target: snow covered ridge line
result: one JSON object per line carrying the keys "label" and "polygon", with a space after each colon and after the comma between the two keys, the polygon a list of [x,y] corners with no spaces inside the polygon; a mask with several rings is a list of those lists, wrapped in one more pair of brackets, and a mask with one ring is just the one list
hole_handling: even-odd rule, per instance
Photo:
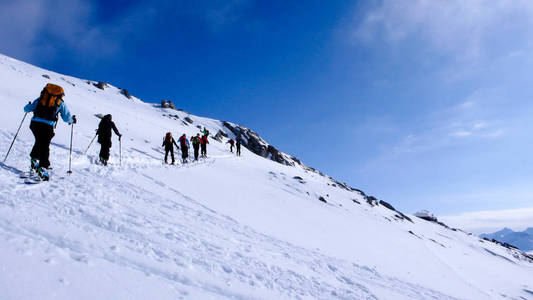
{"label": "snow covered ridge line", "polygon": [[[338,188],[346,191],[355,193],[353,202],[358,203],[357,196],[362,197],[371,207],[378,206],[382,206],[394,212],[394,219],[414,223],[410,217],[396,209],[390,204],[373,196],[367,195],[361,190],[352,187],[331,177],[312,167],[308,166],[303,163],[296,157],[280,151],[262,138],[259,134],[247,127],[227,121],[223,121],[213,120],[193,115],[175,106],[172,101],[162,100],[160,104],[154,103],[149,103],[152,107],[161,109],[164,113],[161,116],[181,121],[181,125],[190,126],[194,124],[199,130],[207,126],[211,131],[211,137],[216,140],[222,143],[228,139],[235,139],[240,138],[242,141],[242,145],[256,155],[283,165],[290,166],[303,169],[307,172],[315,173],[329,180],[328,186]],[[133,103],[146,104],[143,100],[131,95],[127,89],[119,88],[105,82],[81,79],[38,68],[28,64],[32,68],[38,70],[43,78],[61,83],[76,89],[87,89],[96,95],[103,96],[112,100],[106,95],[111,94],[120,95]],[[145,166],[154,164],[153,161],[137,158],[126,158],[125,163],[132,165]],[[19,64],[27,64],[17,60],[0,54],[6,61],[10,61]],[[446,224],[437,221],[433,222],[453,231],[463,231],[455,228],[449,228]],[[319,200],[326,203],[328,202],[322,195]],[[94,114],[99,118],[101,118],[101,114]],[[213,123],[217,126],[210,125],[209,122]],[[88,86],[81,85],[83,82]]]}
{"label": "snow covered ridge line", "polygon": [[[214,120],[218,126],[209,128],[217,133],[211,137],[220,142],[226,139],[241,139],[243,146],[255,154],[283,165],[301,168],[306,171],[315,173],[330,180],[327,185],[348,191],[364,198],[368,205],[372,207],[380,205],[396,213],[393,218],[403,221],[407,221],[413,223],[412,219],[405,214],[397,210],[390,204],[373,196],[367,195],[361,190],[352,187],[331,177],[312,167],[308,166],[303,163],[296,157],[280,151],[275,147],[267,142],[257,133],[251,129],[241,125],[227,121],[222,121]],[[141,99],[131,95],[127,89],[119,88],[105,82],[81,79],[41,69],[43,78],[64,83],[75,88],[89,88],[94,94],[103,93],[119,94],[135,103],[134,102],[147,104]],[[189,126],[195,124],[200,129],[206,125],[194,121],[203,121],[205,118],[193,115],[179,108],[172,101],[162,100],[160,104],[154,103],[153,107],[162,109],[166,114],[161,115],[179,120],[181,119],[181,125]],[[141,166],[153,164],[142,159],[128,159],[126,163]],[[435,223],[453,231],[457,231],[459,229],[449,227],[443,223],[436,221]],[[11,60],[20,63],[20,61],[4,56],[7,60]],[[182,115],[167,113],[174,110]],[[328,203],[324,197],[320,197],[319,200]],[[79,86],[81,82],[85,83],[89,86]],[[353,199],[354,202],[359,203],[357,199]],[[97,114],[96,117],[102,117]]]}
{"label": "snow covered ridge line", "polygon": [[[139,102],[143,102],[143,101],[136,97],[130,94],[128,90],[122,88],[118,88],[107,83],[99,81],[84,80],[86,84],[92,87],[95,87],[102,90],[109,89],[115,90],[125,97],[130,100]],[[72,87],[76,87],[76,84],[74,83],[70,80],[66,78],[68,76],[60,76],[58,79],[63,82],[72,86]],[[52,79],[48,73],[51,73],[49,72],[44,72],[41,76],[44,78],[48,79]]]}

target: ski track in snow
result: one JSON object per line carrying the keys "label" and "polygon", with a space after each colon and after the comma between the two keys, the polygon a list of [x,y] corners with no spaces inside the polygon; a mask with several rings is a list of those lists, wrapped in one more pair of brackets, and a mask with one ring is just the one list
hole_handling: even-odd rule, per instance
{"label": "ski track in snow", "polygon": [[[0,216],[0,237],[8,244],[23,238],[27,248],[56,247],[66,251],[73,261],[88,265],[95,260],[102,260],[167,280],[178,286],[202,290],[218,297],[249,299],[250,295],[230,292],[227,286],[219,286],[202,280],[202,274],[211,274],[230,285],[236,281],[253,289],[264,289],[273,295],[290,298],[343,299],[379,299],[372,291],[376,288],[389,291],[400,298],[441,299],[453,299],[445,295],[419,286],[381,275],[372,269],[301,248],[262,234],[202,205],[162,182],[143,173],[145,168],[193,168],[199,165],[213,165],[217,159],[240,159],[229,155],[205,159],[183,165],[171,166],[156,166],[157,162],[130,163],[129,160],[142,161],[142,157],[134,157],[134,152],[144,155],[138,151],[131,151],[122,168],[112,164],[107,168],[95,164],[75,162],[76,169],[73,175],[59,177],[56,170],[51,181],[29,186],[22,184],[16,175],[20,171],[8,164],[2,164],[0,192],[0,211],[10,210],[10,215],[22,216],[25,222],[16,224],[3,217],[4,213]],[[176,197],[165,197],[128,182],[130,176],[143,178],[172,193]],[[41,223],[78,234],[66,237],[59,232],[40,230]],[[57,160],[68,159],[65,152],[60,149],[53,149]],[[20,142],[14,151],[23,151],[29,147],[28,143]],[[2,133],[2,142],[6,143],[8,135]],[[113,245],[117,235],[121,245]],[[116,193],[127,196],[117,200]]]}

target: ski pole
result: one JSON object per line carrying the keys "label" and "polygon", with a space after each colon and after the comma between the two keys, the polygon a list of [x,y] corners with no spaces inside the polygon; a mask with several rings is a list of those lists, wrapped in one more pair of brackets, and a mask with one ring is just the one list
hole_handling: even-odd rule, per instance
{"label": "ski pole", "polygon": [[5,157],[3,162],[5,163],[12,148],[20,130],[23,123],[28,113],[26,112],[24,115],[24,116],[21,123],[20,124],[15,135],[11,144]]}
{"label": "ski pole", "polygon": [[84,154],[85,155],[88,151],[90,147],[94,141],[97,136],[97,134],[96,134],[91,141],[89,145],[85,151]]}
{"label": "ski pole", "polygon": [[121,148],[122,150],[121,141],[121,137],[119,137],[119,150],[120,162],[120,166],[122,166],[122,152]]}
{"label": "ski pole", "polygon": [[73,133],[74,123],[72,123],[71,126],[72,126],[71,129],[70,147],[69,158],[69,169],[67,173],[70,175],[71,174],[72,174],[71,166],[72,152],[73,137]]}

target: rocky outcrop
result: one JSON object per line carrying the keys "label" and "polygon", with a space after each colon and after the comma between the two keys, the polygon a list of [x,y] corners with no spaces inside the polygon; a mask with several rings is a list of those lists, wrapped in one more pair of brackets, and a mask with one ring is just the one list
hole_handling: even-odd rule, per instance
{"label": "rocky outcrop", "polygon": [[99,82],[95,84],[93,83],[94,86],[102,90],[103,90],[107,87],[108,87],[107,83],[103,82]]}
{"label": "rocky outcrop", "polygon": [[440,225],[446,228],[450,229],[454,231],[456,231],[459,229],[453,228],[451,228],[447,225],[439,221],[438,220],[432,213],[426,210],[422,210],[416,213],[415,212],[415,216],[421,219]]}
{"label": "rocky outcrop", "polygon": [[222,123],[226,135],[231,136],[231,138],[240,139],[243,146],[252,152],[260,156],[267,158],[284,165],[293,166],[300,166],[305,169],[311,171],[316,172],[315,169],[308,167],[301,163],[301,161],[295,157],[282,152],[262,139],[257,133],[245,127],[224,121]]}
{"label": "rocky outcrop", "polygon": [[175,110],[176,108],[173,102],[172,101],[162,100],[161,103],[161,108],[168,108],[173,109]]}
{"label": "rocky outcrop", "polygon": [[412,223],[413,223],[412,219],[401,212],[397,210],[390,204],[380,199],[378,203],[386,208],[395,212],[397,213],[394,216],[395,218],[402,219],[406,220]]}
{"label": "rocky outcrop", "polygon": [[533,262],[533,255],[531,255],[521,250],[517,247],[511,244],[503,242],[501,242],[495,239],[489,239],[485,237],[483,237],[481,241],[485,241],[494,243],[503,247],[507,249],[508,252],[516,258],[521,260],[525,260],[531,262]]}
{"label": "rocky outcrop", "polygon": [[127,89],[121,89],[121,92],[126,98],[131,99],[132,99],[132,95],[129,93]]}
{"label": "rocky outcrop", "polygon": [[415,212],[415,216],[422,219],[433,222],[437,222],[438,221],[436,217],[430,212],[426,210],[422,210],[416,213]]}
{"label": "rocky outcrop", "polygon": [[371,196],[365,196],[365,199],[370,206],[374,206],[378,205],[378,201],[375,197]]}

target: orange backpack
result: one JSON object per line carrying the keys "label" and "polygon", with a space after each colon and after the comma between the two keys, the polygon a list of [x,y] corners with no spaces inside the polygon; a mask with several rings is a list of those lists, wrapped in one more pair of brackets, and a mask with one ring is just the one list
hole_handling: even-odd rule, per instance
{"label": "orange backpack", "polygon": [[54,84],[48,83],[44,89],[42,90],[40,99],[39,104],[46,107],[50,107],[59,106],[61,102],[64,95],[64,91],[62,87]]}
{"label": "orange backpack", "polygon": [[53,121],[57,121],[57,115],[59,107],[63,101],[62,98],[64,95],[64,91],[62,87],[54,84],[48,83],[42,91],[36,108],[34,112],[37,117],[44,119]]}

